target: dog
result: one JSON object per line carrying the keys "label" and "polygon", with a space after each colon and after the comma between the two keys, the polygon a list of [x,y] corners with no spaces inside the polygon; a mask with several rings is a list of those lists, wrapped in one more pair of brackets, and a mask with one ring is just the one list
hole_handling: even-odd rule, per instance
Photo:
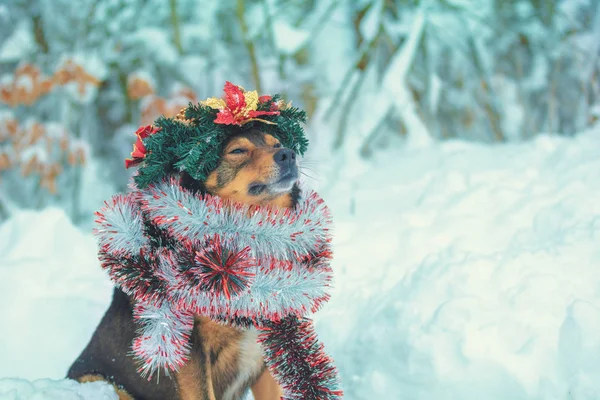
{"label": "dog", "polygon": [[[69,369],[67,376],[80,382],[105,381],[113,384],[121,400],[242,400],[250,389],[256,400],[279,400],[284,393],[266,367],[260,347],[257,343],[257,333],[253,330],[242,331],[200,316],[196,317],[191,340],[190,360],[173,376],[161,376],[159,380],[149,381],[139,375],[136,362],[131,355],[131,345],[138,326],[133,317],[133,305],[131,299],[119,289],[115,287],[111,304],[87,346]],[[299,197],[299,167],[294,151],[283,147],[275,137],[259,130],[251,130],[231,137],[224,145],[218,165],[204,181],[195,180],[189,174],[181,173],[181,185],[194,192],[215,195],[227,200],[258,206],[295,207]]]}

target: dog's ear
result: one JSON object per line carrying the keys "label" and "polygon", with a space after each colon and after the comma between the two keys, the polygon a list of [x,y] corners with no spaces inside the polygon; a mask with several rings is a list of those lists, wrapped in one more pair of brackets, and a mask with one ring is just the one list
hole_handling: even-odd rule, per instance
{"label": "dog's ear", "polygon": [[203,181],[198,180],[194,179],[191,175],[184,171],[180,173],[180,178],[181,186],[186,189],[190,190],[193,194],[199,194],[203,195],[207,193],[206,187]]}

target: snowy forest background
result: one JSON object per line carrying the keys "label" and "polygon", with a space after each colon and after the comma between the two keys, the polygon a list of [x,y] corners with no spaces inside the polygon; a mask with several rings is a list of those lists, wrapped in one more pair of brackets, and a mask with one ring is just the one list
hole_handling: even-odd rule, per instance
{"label": "snowy forest background", "polygon": [[162,114],[173,115],[190,102],[219,95],[225,79],[263,93],[278,92],[307,110],[310,122],[307,128],[313,143],[307,160],[322,183],[337,179],[334,167],[358,159],[377,159],[379,149],[394,147],[418,148],[431,142],[458,138],[482,142],[524,141],[541,132],[569,136],[594,124],[600,116],[600,3],[594,0],[249,0],[202,1],[190,0],[78,0],[76,8],[70,0],[4,0],[0,5],[0,222],[22,207],[40,209],[53,204],[65,209],[76,223],[85,225],[102,199],[126,186],[129,173],[124,172],[123,161],[131,150],[135,129]]}
{"label": "snowy forest background", "polygon": [[162,114],[173,115],[189,103],[220,95],[226,80],[266,94],[279,93],[308,111],[309,152],[301,162],[304,184],[319,191],[334,216],[332,299],[315,315],[316,331],[339,368],[346,400],[600,400],[600,83],[600,0],[0,0],[0,304],[0,400],[117,399],[112,387],[99,382],[82,384],[63,379],[69,366],[83,349],[111,301],[112,284],[98,264],[96,239],[91,234],[93,214],[113,193],[125,190],[132,171],[124,168],[138,128]]}

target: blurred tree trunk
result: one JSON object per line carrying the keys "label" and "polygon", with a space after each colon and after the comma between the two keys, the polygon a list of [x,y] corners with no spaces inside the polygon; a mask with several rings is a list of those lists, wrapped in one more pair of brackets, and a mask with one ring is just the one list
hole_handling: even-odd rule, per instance
{"label": "blurred tree trunk", "polygon": [[181,55],[183,51],[181,42],[181,38],[180,25],[179,18],[177,10],[177,0],[169,0],[170,8],[170,14],[171,22],[173,33],[173,41],[176,48]]}
{"label": "blurred tree trunk", "polygon": [[251,66],[251,73],[255,89],[260,93],[262,93],[262,88],[255,45],[252,39],[249,35],[249,32],[245,17],[245,0],[237,0],[236,15],[241,32],[243,42],[249,55]]}

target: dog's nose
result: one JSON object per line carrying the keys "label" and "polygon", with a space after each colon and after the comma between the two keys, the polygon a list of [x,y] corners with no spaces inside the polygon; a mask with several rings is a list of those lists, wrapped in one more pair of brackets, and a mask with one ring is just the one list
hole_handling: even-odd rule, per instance
{"label": "dog's nose", "polygon": [[289,165],[295,161],[296,157],[295,152],[289,149],[280,149],[274,154],[274,158],[275,162],[279,165]]}

